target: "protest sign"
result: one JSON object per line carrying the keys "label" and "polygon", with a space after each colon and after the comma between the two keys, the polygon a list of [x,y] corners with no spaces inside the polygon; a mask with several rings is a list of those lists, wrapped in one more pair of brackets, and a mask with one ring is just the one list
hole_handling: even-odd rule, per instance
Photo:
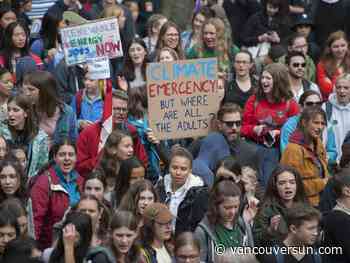
{"label": "protest sign", "polygon": [[107,57],[99,57],[95,58],[88,58],[86,62],[87,62],[88,70],[88,74],[90,79],[98,80],[101,79],[106,79],[110,78],[110,68],[109,61]]}
{"label": "protest sign", "polygon": [[163,63],[152,63],[147,65],[147,85],[149,124],[158,139],[170,139],[203,136],[207,135],[210,129],[211,121],[216,115],[219,106],[220,90],[219,92],[217,73],[217,58],[209,58],[207,59],[200,59],[179,61]]}
{"label": "protest sign", "polygon": [[66,27],[61,30],[61,38],[67,66],[85,62],[89,58],[104,57],[113,58],[123,56],[122,45],[120,37],[118,22],[116,18],[110,18],[106,19],[96,20],[88,23]]}

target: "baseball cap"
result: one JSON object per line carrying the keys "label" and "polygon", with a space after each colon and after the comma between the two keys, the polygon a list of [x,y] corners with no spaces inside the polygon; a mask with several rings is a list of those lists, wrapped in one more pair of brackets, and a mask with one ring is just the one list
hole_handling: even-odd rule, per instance
{"label": "baseball cap", "polygon": [[169,209],[165,204],[159,203],[156,202],[147,206],[144,212],[144,216],[146,219],[153,220],[158,223],[163,224],[169,223],[174,217],[171,213]]}
{"label": "baseball cap", "polygon": [[301,25],[305,25],[314,26],[314,24],[312,18],[311,19],[310,15],[304,13],[299,16],[298,17],[295,21],[292,27],[292,29],[294,29],[298,26]]}

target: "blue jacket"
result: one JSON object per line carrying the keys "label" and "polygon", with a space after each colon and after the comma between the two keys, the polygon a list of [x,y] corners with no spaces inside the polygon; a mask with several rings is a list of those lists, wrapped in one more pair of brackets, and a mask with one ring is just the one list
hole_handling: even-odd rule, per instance
{"label": "blue jacket", "polygon": [[71,106],[73,110],[73,111],[76,115],[78,122],[81,120],[86,120],[94,122],[96,122],[100,120],[102,116],[103,112],[103,108],[104,102],[101,96],[98,97],[93,100],[91,100],[87,97],[85,92],[83,92],[80,108],[80,114],[78,114],[77,109],[77,100],[75,96],[74,98],[76,99],[72,99]]}
{"label": "blue jacket", "polygon": [[69,105],[65,104],[64,103],[62,108],[61,106],[61,113],[56,125],[56,128],[52,139],[53,139],[54,144],[58,143],[59,142],[61,138],[66,137],[74,141],[76,141],[78,136],[78,129],[76,115],[73,111],[73,110]]}
{"label": "blue jacket", "polygon": [[[295,115],[297,116],[290,117],[283,126],[281,130],[280,141],[280,145],[281,155],[286,148],[289,142],[289,138],[292,133],[296,130],[300,117],[300,115]],[[323,136],[323,142],[324,142],[327,153],[328,159],[328,163],[335,163],[337,159],[337,152],[335,138],[334,132],[332,128],[327,128],[327,132],[326,136]]]}

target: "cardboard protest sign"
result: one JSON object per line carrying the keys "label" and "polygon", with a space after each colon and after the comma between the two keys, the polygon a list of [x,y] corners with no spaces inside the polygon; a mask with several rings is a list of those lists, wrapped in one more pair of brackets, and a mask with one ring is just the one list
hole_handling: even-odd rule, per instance
{"label": "cardboard protest sign", "polygon": [[110,78],[110,66],[109,61],[107,57],[98,57],[96,58],[88,58],[86,62],[87,62],[89,78],[92,79],[98,80],[101,79],[106,79]]}
{"label": "cardboard protest sign", "polygon": [[168,139],[183,138],[208,135],[211,121],[216,115],[219,105],[219,100],[220,94],[218,85],[217,70],[217,58],[209,58],[207,59],[200,59],[170,62],[166,63],[152,63],[147,65],[147,85],[149,124],[158,139]]}
{"label": "cardboard protest sign", "polygon": [[118,22],[116,18],[109,18],[107,19],[96,20],[88,23],[66,27],[61,30],[61,36],[66,63],[68,66],[85,62],[89,58],[104,57],[113,58],[123,56],[122,45],[120,37]]}

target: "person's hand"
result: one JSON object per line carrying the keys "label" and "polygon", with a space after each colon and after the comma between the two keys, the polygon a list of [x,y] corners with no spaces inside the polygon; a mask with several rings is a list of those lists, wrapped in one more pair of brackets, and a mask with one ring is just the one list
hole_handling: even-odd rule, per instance
{"label": "person's hand", "polygon": [[263,34],[258,36],[258,40],[260,43],[264,42],[268,42],[269,40],[269,35],[266,33]]}
{"label": "person's hand", "polygon": [[74,247],[76,241],[79,235],[77,231],[76,230],[75,225],[71,224],[67,224],[63,229],[63,241],[64,245],[66,248],[70,248]]}
{"label": "person's hand", "polygon": [[243,218],[245,222],[249,224],[253,222],[253,218],[254,219],[256,215],[258,210],[257,203],[251,200],[252,201],[248,201],[248,203],[245,207],[243,213]]}
{"label": "person's hand", "polygon": [[263,125],[258,125],[253,128],[254,133],[258,136],[260,136],[263,130],[266,126],[267,125],[261,124]]}
{"label": "person's hand", "polygon": [[273,216],[270,220],[270,226],[267,228],[271,231],[277,231],[279,225],[281,220],[281,215],[277,215]]}
{"label": "person's hand", "polygon": [[280,38],[277,32],[276,31],[272,31],[269,35],[268,38],[269,36],[269,42],[276,43],[280,43]]}
{"label": "person's hand", "polygon": [[148,141],[154,144],[159,144],[160,142],[154,134],[152,130],[153,129],[149,129],[146,134],[147,136]]}
{"label": "person's hand", "polygon": [[48,55],[47,56],[50,60],[54,59],[54,58],[57,53],[57,49],[56,48],[52,48],[48,50]]}
{"label": "person's hand", "polygon": [[117,78],[117,82],[118,86],[120,89],[125,91],[126,93],[128,90],[128,84],[124,76],[118,76]]}

